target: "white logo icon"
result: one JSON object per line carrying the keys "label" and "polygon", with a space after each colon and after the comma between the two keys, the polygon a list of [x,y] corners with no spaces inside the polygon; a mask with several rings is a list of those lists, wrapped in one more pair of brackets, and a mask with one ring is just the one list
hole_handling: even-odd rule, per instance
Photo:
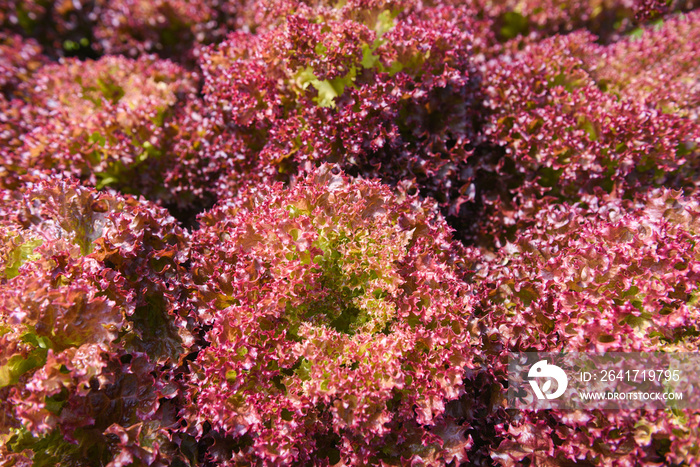
{"label": "white logo icon", "polygon": [[[540,360],[530,368],[528,375],[531,379],[529,382],[538,399],[555,399],[561,396],[566,391],[568,384],[568,379],[564,371],[559,367],[555,365],[547,363],[547,360]],[[554,393],[549,393],[552,385],[552,378],[557,382],[557,389]],[[538,381],[531,378],[548,378],[540,388]]]}

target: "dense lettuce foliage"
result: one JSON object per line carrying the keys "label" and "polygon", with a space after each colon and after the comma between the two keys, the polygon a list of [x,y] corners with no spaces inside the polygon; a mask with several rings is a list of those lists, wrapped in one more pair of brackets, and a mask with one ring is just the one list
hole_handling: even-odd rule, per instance
{"label": "dense lettuce foliage", "polygon": [[165,430],[176,418],[175,399],[180,389],[173,375],[194,339],[187,329],[188,308],[185,292],[187,280],[182,264],[187,256],[187,237],[167,212],[149,203],[95,192],[72,183],[39,183],[20,196],[8,191],[3,192],[0,213],[3,219],[2,246],[0,253],[0,388],[4,408],[0,426],[0,455],[6,463],[31,458],[36,465],[75,464],[101,465],[117,455],[124,466],[132,459],[152,463],[169,443]]}
{"label": "dense lettuce foliage", "polygon": [[[700,205],[696,197],[688,198],[670,190],[656,190],[635,201],[624,201],[607,197],[592,199],[588,207],[564,205],[548,207],[537,213],[534,224],[522,233],[515,244],[508,244],[480,274],[491,279],[481,293],[479,312],[503,345],[514,351],[577,351],[582,352],[697,351],[699,335],[697,325],[700,314],[698,303],[698,280],[700,272],[700,252],[697,247]],[[503,440],[492,455],[505,465],[516,465],[528,457],[542,463],[555,458],[558,465],[571,460],[588,461],[598,465],[653,465],[668,462],[691,465],[698,462],[696,414],[668,410],[663,412],[621,411],[564,412],[552,411],[525,414],[512,420],[512,426],[499,428]]]}
{"label": "dense lettuce foliage", "polygon": [[427,465],[699,465],[700,410],[618,411],[515,411],[505,403],[509,351],[700,351],[700,192],[700,4],[695,0],[341,0],[0,0],[0,466]]}
{"label": "dense lettuce foliage", "polygon": [[191,108],[183,114],[181,146],[174,151],[182,157],[209,162],[210,167],[181,183],[201,183],[210,194],[208,198],[233,196],[246,184],[288,180],[298,169],[325,162],[337,163],[351,174],[368,177],[379,176],[391,184],[415,179],[416,187],[445,203],[458,200],[459,169],[469,155],[467,147],[474,139],[479,80],[471,60],[473,37],[468,8],[429,8],[402,13],[400,6],[349,2],[341,8],[299,9],[269,30],[256,34],[240,32],[201,53],[204,100],[194,108],[201,117],[193,120]]}
{"label": "dense lettuce foliage", "polygon": [[474,366],[479,350],[469,290],[462,279],[467,270],[459,247],[451,244],[444,221],[437,217],[434,208],[414,197],[396,196],[379,182],[350,181],[324,167],[285,189],[279,185],[253,194],[244,204],[218,206],[201,219],[203,226],[192,239],[193,277],[202,320],[213,324],[206,338],[212,343],[192,362],[192,391],[187,416],[200,433],[205,422],[213,431],[241,448],[231,461],[247,461],[335,463],[341,458],[350,463],[362,464],[403,460],[464,460],[469,441],[459,437],[460,428],[444,414],[445,403],[461,396],[463,370]]}
{"label": "dense lettuce foliage", "polygon": [[699,28],[700,18],[696,10],[685,16],[672,18],[657,26],[650,28],[640,37],[629,38],[618,42],[586,57],[592,75],[601,88],[638,101],[644,102],[661,109],[666,113],[675,113],[686,116],[695,121],[699,119],[700,91],[697,82],[700,64],[697,59],[699,51]]}
{"label": "dense lettuce foliage", "polygon": [[[486,318],[512,349],[565,350],[601,352],[610,351],[651,351],[658,348],[687,351],[697,347],[697,324],[699,310],[696,301],[700,257],[696,244],[700,226],[698,222],[698,201],[667,190],[659,190],[633,202],[601,197],[591,201],[587,207],[564,205],[547,207],[536,214],[533,225],[521,232],[516,243],[507,245],[480,275],[489,277],[489,285],[483,300]],[[486,311],[492,307],[501,308],[504,312]]]}
{"label": "dense lettuce foliage", "polygon": [[[697,176],[700,165],[700,123],[686,115],[677,115],[635,99],[625,99],[604,91],[605,81],[588,72],[586,59],[599,50],[588,34],[576,33],[567,36],[548,39],[514,54],[504,54],[488,62],[484,74],[490,77],[485,106],[493,110],[484,129],[486,156],[475,161],[478,172],[476,191],[486,209],[480,218],[470,220],[479,224],[476,241],[494,239],[499,247],[515,237],[539,210],[554,202],[585,202],[588,195],[606,194],[624,198],[660,186],[678,189],[694,189],[698,182]],[[679,74],[682,81],[681,69],[674,68]]]}
{"label": "dense lettuce foliage", "polygon": [[195,90],[196,80],[177,65],[151,57],[143,57],[137,60],[107,56],[87,64],[71,58],[60,64],[49,64],[36,71],[14,94],[32,105],[18,121],[9,121],[7,126],[22,125],[31,128],[16,145],[14,162],[5,166],[15,176],[40,168],[49,169],[54,173],[77,177],[98,188],[113,186],[127,193],[144,193],[154,200],[167,196],[162,189],[163,167],[170,158],[162,154],[169,137],[169,120],[177,103]]}

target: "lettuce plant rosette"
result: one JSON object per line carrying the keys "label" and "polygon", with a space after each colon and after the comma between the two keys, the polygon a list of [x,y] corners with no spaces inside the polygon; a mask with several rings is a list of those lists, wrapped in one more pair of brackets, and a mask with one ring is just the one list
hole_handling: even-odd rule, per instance
{"label": "lettuce plant rosette", "polygon": [[163,151],[169,132],[169,118],[176,104],[195,91],[196,78],[174,63],[148,56],[136,60],[120,57],[104,57],[99,60],[83,62],[73,59],[41,67],[16,92],[18,99],[12,102],[6,125],[18,135],[15,147],[11,147],[11,157],[5,169],[17,176],[38,170],[76,177],[97,188],[115,187],[126,193],[143,194],[152,199],[169,198],[162,186],[163,174],[171,158]]}
{"label": "lettuce plant rosette", "polygon": [[[204,227],[194,234],[192,246],[193,280],[203,322],[211,324],[206,338],[210,343],[191,365],[190,390],[186,416],[194,433],[216,439],[209,458],[232,463],[244,462],[334,464],[340,460],[353,465],[384,462],[462,462],[471,441],[445,412],[445,403],[462,396],[465,370],[479,364],[478,332],[473,329],[471,292],[462,279],[467,273],[463,250],[450,240],[449,229],[431,204],[410,196],[394,194],[379,182],[348,178],[326,166],[297,180],[288,190],[279,185],[251,192],[246,201],[224,202],[199,219]],[[216,451],[222,443],[230,449]]]}
{"label": "lettuce plant rosette", "polygon": [[696,10],[687,14],[669,18],[662,22],[639,30],[637,34],[603,48],[597,50],[585,59],[592,75],[600,87],[606,90],[640,102],[644,102],[660,109],[667,113],[675,113],[697,121],[700,116],[700,86],[697,81],[697,77],[700,72],[700,64],[697,57],[700,52],[700,13]]}
{"label": "lettuce plant rosette", "polygon": [[[514,352],[697,352],[700,332],[700,314],[697,283],[700,278],[700,254],[697,247],[699,203],[696,196],[687,197],[670,190],[653,190],[635,200],[596,197],[587,198],[587,205],[554,205],[539,211],[532,226],[519,233],[516,243],[506,245],[478,274],[484,278],[478,310],[486,329],[491,330],[504,347]],[[688,409],[659,411],[628,410],[616,411],[556,411],[524,412],[515,414],[508,425],[497,426],[492,456],[504,465],[520,465],[524,462],[560,464],[570,462],[585,462],[594,465],[674,464],[699,460],[696,445],[698,430],[696,410]],[[494,358],[493,368],[506,365],[505,356]]]}
{"label": "lettuce plant rosette", "polygon": [[286,181],[299,170],[324,163],[339,163],[349,174],[378,177],[391,184],[413,180],[416,189],[435,196],[446,209],[461,197],[458,179],[476,131],[479,79],[472,61],[474,39],[471,16],[466,6],[424,7],[417,3],[353,2],[331,6],[323,4],[315,8],[300,4],[259,33],[235,32],[225,41],[202,50],[201,61],[204,100],[193,108],[201,118],[193,119],[189,109],[178,123],[179,132],[176,153],[184,160],[199,160],[207,169],[173,177],[187,191],[201,188],[208,199],[230,197],[247,184]]}
{"label": "lettuce plant rosette", "polygon": [[700,166],[700,124],[687,116],[665,112],[642,101],[629,99],[604,90],[588,62],[600,49],[589,34],[579,32],[542,41],[514,54],[505,54],[486,63],[483,74],[490,77],[484,106],[491,111],[485,124],[478,158],[473,159],[477,211],[471,229],[471,240],[486,245],[503,246],[531,224],[539,211],[554,203],[576,203],[607,194],[614,197],[629,198],[657,187],[694,190],[698,183],[697,173]]}
{"label": "lettuce plant rosette", "polygon": [[186,279],[182,265],[187,256],[187,235],[163,209],[135,199],[99,193],[68,181],[55,181],[35,184],[23,195],[3,190],[0,205],[1,238],[0,261],[0,393],[2,408],[0,423],[0,465],[128,465],[134,462],[150,465],[170,459],[171,444],[164,431],[171,424],[176,423],[178,386],[173,377],[193,339],[187,330],[188,310],[183,289]]}
{"label": "lettuce plant rosette", "polygon": [[[484,313],[510,348],[519,350],[600,352],[613,351],[641,352],[659,350],[691,351],[698,346],[699,316],[697,301],[700,260],[696,242],[700,230],[697,196],[685,197],[671,190],[656,190],[636,200],[590,200],[588,207],[563,205],[550,207],[539,212],[532,227],[520,233],[516,242],[503,248],[498,257],[479,273],[489,277],[489,288],[482,302],[493,311]],[[496,309],[504,309],[505,313],[496,313]]]}

